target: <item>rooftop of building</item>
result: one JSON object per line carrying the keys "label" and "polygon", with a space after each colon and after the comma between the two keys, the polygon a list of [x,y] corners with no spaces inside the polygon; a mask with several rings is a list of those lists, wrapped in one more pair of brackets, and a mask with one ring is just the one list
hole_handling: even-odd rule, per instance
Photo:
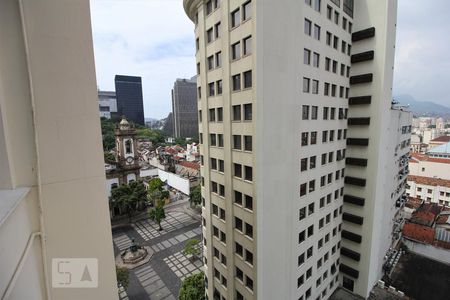
{"label": "rooftop of building", "polygon": [[387,285],[392,285],[398,290],[402,291],[412,299],[420,299],[435,300],[448,299],[450,294],[450,265],[439,262],[413,253],[407,252],[406,254],[402,255],[389,280],[385,280]]}
{"label": "rooftop of building", "polygon": [[450,142],[450,135],[444,135],[437,137],[429,141],[431,142],[446,143]]}
{"label": "rooftop of building", "polygon": [[439,186],[446,187],[450,188],[450,180],[443,179],[437,178],[426,177],[422,176],[408,175],[408,181],[412,181],[416,183],[417,184],[427,185],[430,186]]}
{"label": "rooftop of building", "polygon": [[406,203],[405,202],[405,207],[412,209],[417,209],[421,206],[424,201],[424,200],[419,198],[409,197]]}
{"label": "rooftop of building", "polygon": [[[409,161],[411,163],[417,163],[420,161],[426,161],[436,163],[450,164],[450,159],[433,157],[426,154],[412,153],[411,152],[411,157]],[[438,148],[442,146],[439,146],[435,148]]]}
{"label": "rooftop of building", "polygon": [[[428,151],[428,153],[433,154],[450,154],[450,142],[448,142],[441,145],[435,147]],[[450,137],[449,135],[448,137]]]}
{"label": "rooftop of building", "polygon": [[180,161],[178,164],[184,167],[193,169],[198,170],[200,169],[200,164],[197,162]]}
{"label": "rooftop of building", "polygon": [[420,224],[428,226],[432,226],[436,219],[443,209],[443,206],[441,206],[436,203],[424,203],[412,214],[411,221],[413,223]]}
{"label": "rooftop of building", "polygon": [[417,224],[408,222],[404,224],[403,229],[403,236],[406,238],[416,241],[428,244],[433,244],[435,235],[435,229],[431,227],[419,224]]}

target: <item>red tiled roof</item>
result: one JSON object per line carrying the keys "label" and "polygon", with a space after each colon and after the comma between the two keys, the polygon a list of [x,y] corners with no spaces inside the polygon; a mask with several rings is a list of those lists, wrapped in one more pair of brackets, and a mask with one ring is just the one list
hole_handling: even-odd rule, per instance
{"label": "red tiled roof", "polygon": [[408,175],[408,181],[413,181],[417,184],[427,185],[432,186],[438,186],[449,187],[450,189],[450,180],[448,180],[437,178],[426,177],[422,176]]}
{"label": "red tiled roof", "polygon": [[418,224],[410,223],[405,223],[403,227],[403,236],[414,240],[424,242],[428,244],[432,244],[434,241],[435,232],[434,228]]}
{"label": "red tiled roof", "polygon": [[418,209],[422,204],[424,200],[422,199],[411,197],[410,196],[405,204],[406,207],[411,208]]}
{"label": "red tiled roof", "polygon": [[439,214],[441,211],[443,207],[435,203],[424,203],[412,214],[411,221],[411,222],[428,226],[432,226],[436,218]]}
{"label": "red tiled roof", "polygon": [[443,135],[431,140],[430,142],[440,142],[445,143],[450,142],[450,135]]}
{"label": "red tiled roof", "polygon": [[179,166],[180,165],[184,167],[193,169],[198,170],[200,169],[200,164],[196,163],[197,162],[192,162],[183,161],[179,162]]}
{"label": "red tiled roof", "polygon": [[440,163],[450,164],[450,159],[441,158],[431,157],[427,155],[423,154],[415,153],[411,153],[411,159],[408,161],[411,163],[415,163],[418,161],[427,161],[431,162]]}

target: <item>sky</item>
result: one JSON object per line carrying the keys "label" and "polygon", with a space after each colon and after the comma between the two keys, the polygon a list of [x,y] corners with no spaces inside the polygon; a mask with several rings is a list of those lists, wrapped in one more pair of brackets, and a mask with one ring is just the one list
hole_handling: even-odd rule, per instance
{"label": "sky", "polygon": [[[171,89],[176,78],[189,78],[195,75],[195,61],[194,26],[183,10],[182,0],[91,0],[91,9],[95,59],[98,87],[102,90],[114,90],[114,78],[115,74],[141,76],[143,81],[144,111],[146,118],[165,118],[171,110]],[[450,84],[450,42],[449,38],[450,28],[450,1],[446,0],[398,0],[398,10],[396,56],[394,72],[394,95],[408,94],[420,101],[430,101],[450,107],[450,100],[448,88]]]}

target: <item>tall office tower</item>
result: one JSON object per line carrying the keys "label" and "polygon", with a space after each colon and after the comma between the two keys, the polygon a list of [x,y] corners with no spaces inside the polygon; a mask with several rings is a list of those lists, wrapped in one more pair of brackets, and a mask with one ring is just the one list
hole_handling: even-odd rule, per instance
{"label": "tall office tower", "polygon": [[115,75],[115,84],[117,104],[117,108],[119,117],[124,116],[130,121],[136,124],[140,125],[145,126],[143,101],[142,84],[141,77],[120,75]]}
{"label": "tall office tower", "polygon": [[106,193],[102,144],[98,108],[89,1],[33,0],[1,0],[0,5],[0,298],[12,300],[33,299],[118,299],[112,238],[108,204]]}
{"label": "tall office tower", "polygon": [[104,91],[98,90],[98,99],[99,105],[100,117],[104,117],[110,119],[115,117],[118,118],[117,113],[117,104],[116,93],[113,91]]}
{"label": "tall office tower", "polygon": [[[391,110],[392,69],[394,56],[396,1],[364,0],[355,3],[351,0],[312,0],[298,1],[246,0],[218,1],[184,0],[185,11],[195,25],[200,143],[203,205],[203,229],[208,298],[220,299],[327,299],[339,285],[365,298],[378,277],[383,252],[391,237],[396,201],[390,193],[402,184],[392,180],[400,178],[398,155],[407,150],[397,150],[398,138],[408,138],[396,130],[408,117],[400,110]],[[385,221],[390,224],[381,226],[383,211],[389,211]]]}
{"label": "tall office tower", "polygon": [[198,136],[198,120],[197,97],[197,81],[195,77],[189,79],[177,79],[172,90],[172,107],[174,127],[174,133],[175,137],[191,137]]}

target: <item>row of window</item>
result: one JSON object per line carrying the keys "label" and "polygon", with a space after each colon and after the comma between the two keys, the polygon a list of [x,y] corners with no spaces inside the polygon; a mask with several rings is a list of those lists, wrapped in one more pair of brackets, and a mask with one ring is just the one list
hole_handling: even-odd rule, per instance
{"label": "row of window", "polygon": [[[249,277],[246,275],[244,275],[244,273],[240,268],[236,267],[235,268],[235,276],[240,282],[251,290],[253,290],[253,280]],[[236,293],[238,294],[236,298],[236,299],[240,299],[244,300],[244,297],[238,292]],[[239,296],[240,294],[240,298]]]}
{"label": "row of window", "polygon": [[[321,37],[321,28],[318,24],[313,24],[311,20],[310,20],[306,18],[304,20],[304,33],[309,36],[311,36],[315,39],[319,41],[320,41]],[[334,48],[334,49],[339,50],[339,38],[337,35],[333,35],[331,32],[327,31],[326,34],[326,45],[327,45]],[[351,54],[351,45],[343,40],[342,40],[340,46],[341,44],[341,52],[348,55],[349,57]]]}
{"label": "row of window", "polygon": [[[245,136],[237,135],[233,135],[233,143],[232,148],[233,150],[237,150],[252,151],[252,136],[243,135]],[[243,140],[243,144],[242,142]]]}
{"label": "row of window", "polygon": [[226,220],[226,217],[225,210],[219,207],[215,204],[212,204],[212,214],[224,221]]}
{"label": "row of window", "polygon": [[247,181],[252,181],[253,179],[253,170],[251,166],[247,166],[236,163],[234,163],[234,174],[233,174],[235,177],[243,179]]}
{"label": "row of window", "polygon": [[244,120],[245,121],[251,121],[252,119],[252,105],[253,104],[249,103],[247,104],[237,105],[233,105],[232,108],[232,121],[236,122]]}
{"label": "row of window", "polygon": [[[209,122],[216,122],[217,119],[217,123],[218,122],[223,122],[223,108],[221,107],[217,108],[213,108],[209,109]],[[217,115],[217,118],[216,117]]]}
{"label": "row of window", "polygon": [[[322,11],[321,10],[321,0],[317,0],[311,1],[313,0],[305,0],[305,4],[306,4],[312,7],[318,12]],[[315,3],[312,3],[313,2]]]}
{"label": "row of window", "polygon": [[[317,143],[317,138],[318,134],[317,130],[312,132],[303,132],[301,135],[301,146],[316,145]],[[335,130],[329,130],[331,131],[324,130],[326,131],[322,131],[322,143],[334,142]],[[337,132],[337,140],[341,140],[341,135],[345,140],[346,138],[346,129],[343,130],[343,132],[340,128]],[[342,135],[342,131],[344,134]]]}
{"label": "row of window", "polygon": [[[340,13],[332,8],[330,5],[327,5],[327,19],[334,22],[335,24],[339,26],[340,20]],[[341,25],[342,23],[342,29],[348,31],[351,35],[352,31],[352,23],[349,21],[348,21],[343,15]],[[333,12],[334,10],[334,14]]]}
{"label": "row of window", "polygon": [[220,230],[215,226],[213,224],[212,228],[213,226],[213,236],[220,240],[222,243],[226,244],[226,234],[222,231]]}
{"label": "row of window", "polygon": [[[311,295],[311,287],[309,287],[304,295],[302,295],[297,299],[300,300],[306,300],[310,299]],[[330,281],[329,288],[331,292],[335,283],[338,283],[338,275],[336,274],[334,279]],[[323,291],[321,293],[317,299],[318,300],[319,300],[321,296],[324,299],[326,299],[328,288],[325,286]]]}
{"label": "row of window", "polygon": [[[252,87],[252,72],[250,69],[249,71],[243,72],[242,76],[240,75],[242,74],[236,74],[232,76],[232,91],[240,91],[243,87],[243,89],[247,89]],[[208,96],[222,95],[222,80],[219,80],[215,82],[208,83]],[[201,86],[200,86],[198,87],[197,88],[197,95],[199,100],[201,99],[202,95]],[[244,80],[241,80],[241,76],[243,79]]]}
{"label": "row of window", "polygon": [[227,260],[226,256],[222,253],[215,247],[213,247],[213,256],[225,267],[227,267]]}
{"label": "row of window", "polygon": [[[318,106],[316,106],[302,105],[302,120],[317,120],[318,116]],[[325,120],[334,120],[336,116],[336,108],[332,107],[323,107],[322,110],[322,119]],[[346,108],[338,108],[337,113],[338,111],[338,118],[339,120],[343,119],[347,119],[348,109]]]}
{"label": "row of window", "polygon": [[243,22],[251,18],[252,14],[252,12],[251,5],[252,5],[251,1],[247,1],[247,2],[242,5],[242,6],[237,8],[231,12],[231,28],[234,28],[238,26]]}
{"label": "row of window", "polygon": [[[252,50],[252,38],[253,37],[249,36],[240,41],[236,42],[231,45],[231,60],[234,61],[251,54]],[[242,47],[242,52],[241,50]]]}
{"label": "row of window", "polygon": [[253,210],[253,197],[247,195],[235,190],[234,193],[234,203],[242,207],[245,207],[246,209]]}
{"label": "row of window", "polygon": [[253,239],[253,226],[245,222],[241,219],[237,217],[235,217],[234,224],[235,229],[236,229],[247,236],[248,237]]}
{"label": "row of window", "polygon": [[[238,74],[232,75],[231,80],[232,78],[232,91],[239,91],[243,88],[244,89],[251,88],[252,86],[252,71],[250,70],[245,72],[242,73],[242,77],[240,73]],[[241,81],[241,77],[244,79],[242,80]]]}
{"label": "row of window", "polygon": [[253,253],[250,251],[244,248],[240,243],[236,242],[235,243],[235,253],[239,256],[246,262],[253,266]]}
{"label": "row of window", "polygon": [[212,192],[218,194],[220,196],[225,197],[225,186],[221,184],[216,183],[218,182],[211,181],[211,186]]}
{"label": "row of window", "polygon": [[[299,221],[300,221],[304,220],[308,215],[308,217],[314,214],[315,207],[315,203],[313,202],[299,209]],[[319,201],[319,209],[321,209],[325,207],[325,201],[327,205],[331,204],[332,198],[332,193],[330,193],[325,196],[321,197]],[[343,186],[339,189],[335,190],[334,194],[334,198],[336,201],[339,197],[340,192],[341,192],[341,196],[343,196]],[[337,217],[338,213],[338,209],[335,209],[334,213],[333,214],[335,219]],[[342,207],[341,205],[340,212],[341,214],[342,212]]]}
{"label": "row of window", "polygon": [[210,169],[218,171],[223,173],[224,171],[224,161],[220,159],[212,158],[211,156],[210,161]]}
{"label": "row of window", "polygon": [[[332,72],[336,74],[337,74],[338,64],[339,63],[335,60],[331,60],[333,59],[326,57],[325,60],[325,70],[328,71]],[[341,63],[340,66],[340,75],[349,78],[350,74],[350,66],[346,66],[346,65]]]}
{"label": "row of window", "polygon": [[[309,180],[311,181],[300,184],[300,197],[304,197],[307,193],[311,193],[315,191],[315,180]],[[321,176],[320,183],[320,187],[324,187],[325,185],[330,184],[333,182],[333,173],[329,173],[329,174]],[[339,180],[338,173],[336,173],[335,180]],[[332,153],[334,152],[330,152],[330,154]],[[340,178],[344,178],[343,176]]]}
{"label": "row of window", "polygon": [[[222,65],[222,55],[221,51],[219,51],[214,54],[209,56],[208,56],[206,61],[208,70],[212,70],[215,68],[220,68]],[[197,63],[197,73],[200,74],[200,63]]]}
{"label": "row of window", "polygon": [[[319,81],[315,79],[310,80],[312,79],[305,77],[303,77],[303,92],[306,93],[319,94]],[[338,97],[337,90],[337,85],[335,84],[331,84],[325,81],[324,86],[324,96]],[[346,98],[346,100],[349,96],[349,89],[348,87],[340,86],[339,89],[339,97],[342,98]]]}
{"label": "row of window", "polygon": [[214,25],[214,26],[210,28],[206,31],[206,35],[207,43],[211,43],[217,39],[220,38],[221,34],[221,22],[219,22]]}
{"label": "row of window", "polygon": [[214,269],[214,278],[216,278],[220,284],[221,283],[226,289],[227,285],[227,281],[226,277],[222,274],[215,268]]}

